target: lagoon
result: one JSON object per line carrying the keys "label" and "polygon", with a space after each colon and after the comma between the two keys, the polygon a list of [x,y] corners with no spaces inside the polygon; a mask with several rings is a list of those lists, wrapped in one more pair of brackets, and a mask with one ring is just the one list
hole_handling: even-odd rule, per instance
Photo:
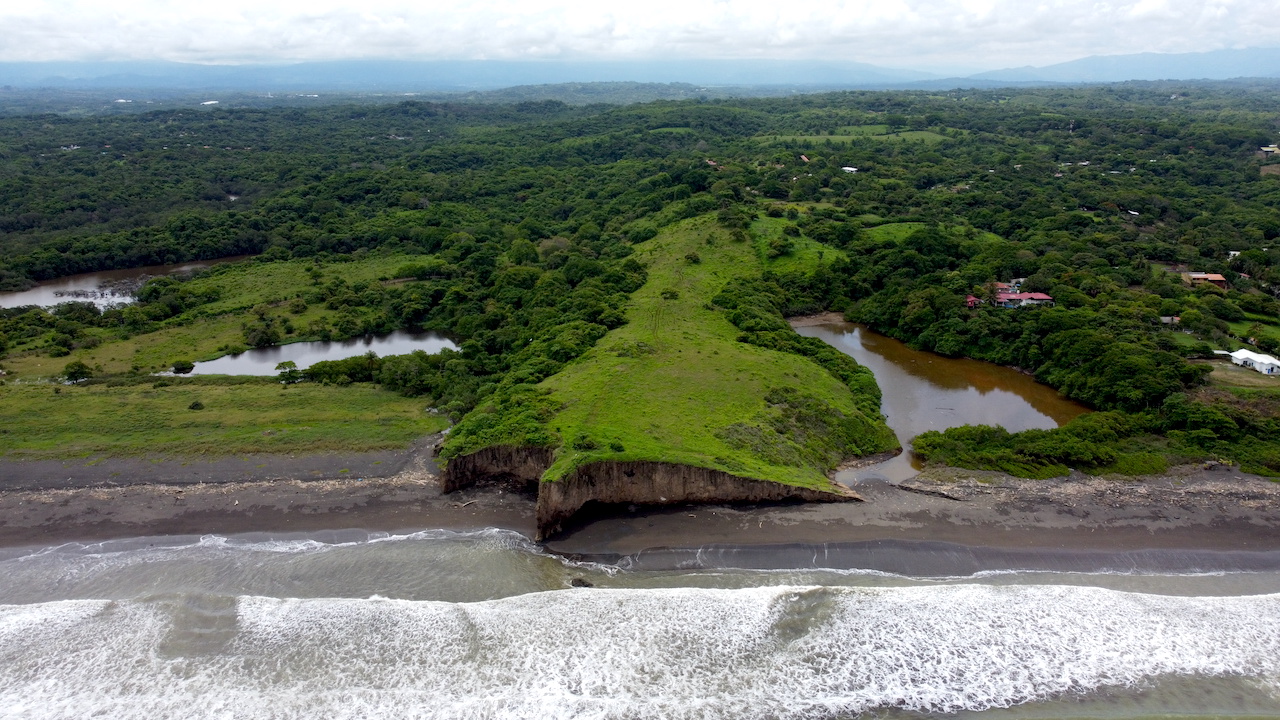
{"label": "lagoon", "polygon": [[319,341],[294,343],[250,350],[236,355],[227,355],[213,360],[196,363],[191,375],[245,375],[268,376],[277,374],[276,367],[280,362],[293,361],[299,369],[304,369],[319,361],[338,360],[374,352],[381,356],[405,354],[420,350],[432,355],[446,349],[457,350],[457,345],[441,335],[430,332],[397,331],[384,335],[371,335],[339,341]]}
{"label": "lagoon", "polygon": [[952,358],[913,349],[901,342],[853,323],[837,322],[795,328],[799,334],[824,340],[871,370],[882,392],[882,413],[904,447],[903,454],[879,465],[840,472],[835,478],[842,483],[882,480],[898,482],[915,476],[923,467],[910,451],[910,440],[923,432],[967,425],[1000,425],[1011,432],[1059,427],[1090,409],[1066,398],[1053,389],[1016,370],[982,361]]}

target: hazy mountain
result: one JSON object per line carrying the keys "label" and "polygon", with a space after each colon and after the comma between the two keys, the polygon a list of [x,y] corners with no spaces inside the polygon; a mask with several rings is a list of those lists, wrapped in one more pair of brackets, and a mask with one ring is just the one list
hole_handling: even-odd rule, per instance
{"label": "hazy mountain", "polygon": [[1021,67],[987,72],[974,75],[970,78],[994,81],[1074,83],[1085,82],[1114,82],[1130,80],[1225,79],[1244,77],[1280,77],[1280,48],[1252,48],[1237,50],[1222,50],[1200,53],[1165,54],[1151,53],[1105,56],[1094,56],[1043,67]]}
{"label": "hazy mountain", "polygon": [[383,90],[390,91],[483,90],[515,86],[595,82],[690,83],[708,85],[807,85],[838,86],[916,81],[936,77],[927,73],[890,69],[862,63],[841,62],[752,60],[738,61],[712,60],[706,61],[591,62],[437,61],[354,61],[312,62],[287,65],[250,65],[226,66],[155,62],[58,63],[0,63],[0,84],[16,87],[83,88],[168,88],[246,90]]}
{"label": "hazy mountain", "polygon": [[[0,109],[7,113],[39,109],[59,111],[67,104],[88,112],[102,112],[105,94],[115,90],[147,91],[149,102],[188,103],[187,95],[209,92],[230,100],[229,94],[269,93],[386,94],[414,93],[483,102],[557,98],[572,103],[603,102],[637,102],[660,99],[788,94],[839,89],[916,89],[920,90],[1153,80],[1226,79],[1244,77],[1280,77],[1280,47],[1196,53],[1095,56],[1044,67],[1011,68],[962,77],[945,77],[860,63],[818,61],[740,60],[613,62],[557,61],[427,61],[361,60],[268,65],[204,65],[162,62],[78,62],[0,63],[0,89],[9,91]],[[45,108],[34,94],[72,93],[53,105]]]}

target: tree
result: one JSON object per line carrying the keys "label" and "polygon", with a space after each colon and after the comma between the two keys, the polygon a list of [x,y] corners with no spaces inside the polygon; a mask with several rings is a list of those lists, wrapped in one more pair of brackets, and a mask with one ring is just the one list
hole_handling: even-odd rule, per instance
{"label": "tree", "polygon": [[67,364],[64,369],[64,376],[68,382],[77,383],[92,377],[93,373],[91,368],[81,361],[74,361]]}
{"label": "tree", "polygon": [[276,365],[275,370],[279,372],[279,381],[287,385],[290,384],[295,384],[301,381],[302,375],[298,369],[296,363],[292,361],[285,361]]}

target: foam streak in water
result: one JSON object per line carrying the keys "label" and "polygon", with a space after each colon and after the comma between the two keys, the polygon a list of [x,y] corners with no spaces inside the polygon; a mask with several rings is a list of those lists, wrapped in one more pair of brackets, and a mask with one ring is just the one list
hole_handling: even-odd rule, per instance
{"label": "foam streak in water", "polygon": [[884,707],[929,712],[987,709],[1170,675],[1238,675],[1271,680],[1280,674],[1280,595],[1216,598],[1166,597],[1078,587],[962,585],[879,589],[791,588],[557,591],[471,604],[374,599],[305,600],[241,597],[225,610],[172,597],[116,603],[62,602],[0,608],[0,717],[108,716],[122,718],[254,717],[399,718],[831,718]]}

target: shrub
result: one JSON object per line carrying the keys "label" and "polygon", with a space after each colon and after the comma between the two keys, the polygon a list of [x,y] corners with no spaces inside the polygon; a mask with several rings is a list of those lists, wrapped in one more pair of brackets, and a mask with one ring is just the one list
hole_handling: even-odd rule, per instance
{"label": "shrub", "polygon": [[92,377],[93,373],[91,368],[81,361],[74,361],[67,364],[64,369],[64,376],[66,380],[73,383],[77,383]]}
{"label": "shrub", "polygon": [[188,407],[189,410],[203,410],[205,406],[201,401],[197,400],[191,403]]}
{"label": "shrub", "polygon": [[195,366],[193,362],[186,360],[178,360],[173,363],[172,370],[175,374],[188,374],[192,372]]}

